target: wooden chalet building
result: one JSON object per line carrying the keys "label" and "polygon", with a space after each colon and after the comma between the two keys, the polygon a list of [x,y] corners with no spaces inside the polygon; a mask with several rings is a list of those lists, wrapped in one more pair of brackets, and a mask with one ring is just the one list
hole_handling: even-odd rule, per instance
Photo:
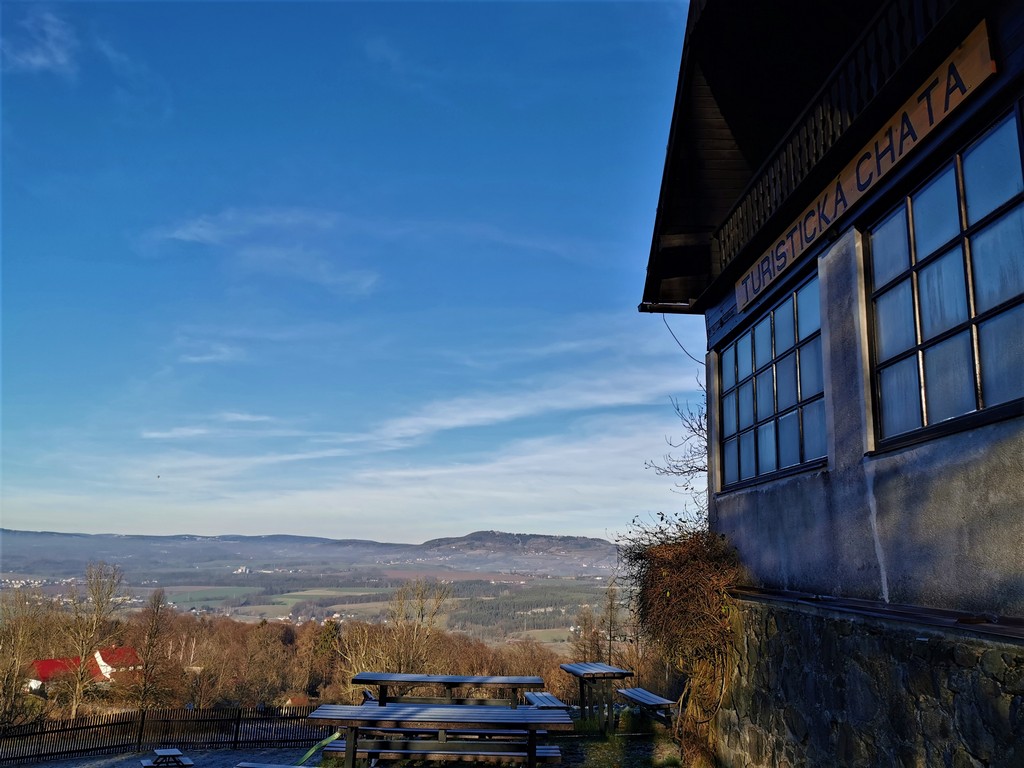
{"label": "wooden chalet building", "polygon": [[891,0],[823,1],[691,0],[676,101],[641,311],[704,315],[707,341],[710,524],[737,548],[750,580],[740,592],[739,639],[728,695],[717,720],[724,765],[889,765],[1024,766],[1024,100],[1024,3],[1007,0]]}

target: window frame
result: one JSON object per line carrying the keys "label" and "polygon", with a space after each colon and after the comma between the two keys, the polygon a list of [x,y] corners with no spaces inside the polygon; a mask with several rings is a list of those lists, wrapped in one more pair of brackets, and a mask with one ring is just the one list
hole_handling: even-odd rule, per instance
{"label": "window frame", "polygon": [[[811,269],[798,276],[762,310],[748,320],[716,350],[716,387],[715,412],[717,423],[715,452],[718,460],[717,494],[727,493],[822,467],[828,463],[828,440],[825,439],[824,454],[805,459],[804,411],[807,407],[820,403],[823,421],[828,419],[825,404],[824,338],[820,280],[817,269]],[[818,281],[817,302],[818,322],[816,328],[801,339],[798,295],[814,281]],[[796,434],[798,461],[780,468],[781,453],[779,424],[783,418],[796,413],[797,427]],[[802,398],[801,354],[816,344],[818,348],[818,372],[821,382],[820,390]],[[793,356],[794,401],[783,409],[778,408],[779,382],[777,364],[789,356]],[[793,342],[779,353],[776,343],[776,311],[791,302]],[[770,424],[774,430],[775,469],[759,472],[761,461],[758,435],[761,429]],[[772,397],[773,409],[769,417],[759,415],[757,379],[772,370]],[[772,352],[768,360],[758,365],[755,338],[758,329],[770,317]],[[741,376],[735,355],[745,336],[754,344],[750,372]],[[752,459],[754,475],[742,478],[740,439],[749,434],[753,447]],[[753,387],[752,401],[753,417],[749,425],[743,427],[739,397],[740,389],[748,384]],[[726,480],[726,444],[735,441],[737,479],[731,482]],[[735,401],[734,430],[726,436],[725,400],[732,395]],[[727,353],[733,354],[734,368],[731,387],[724,388],[723,362]]]}
{"label": "window frame", "polygon": [[[864,288],[868,312],[868,333],[871,416],[875,447],[867,455],[889,451],[1024,414],[1024,396],[994,405],[985,405],[980,328],[986,322],[1019,309],[1024,303],[1024,292],[981,311],[977,307],[976,271],[974,264],[974,239],[1020,209],[1024,216],[1024,188],[1012,195],[974,222],[969,222],[963,157],[1008,120],[1015,122],[1017,143],[1024,177],[1024,122],[1019,104],[1012,109],[1004,111],[959,147],[913,189],[872,219],[871,225],[863,228],[864,252]],[[969,334],[974,409],[929,423],[925,353],[965,333]],[[961,270],[967,317],[925,338],[920,274],[951,254],[957,253]],[[958,222],[956,233],[932,249],[922,258],[918,258],[912,200],[951,168],[953,172]],[[888,436],[884,434],[881,373],[911,359],[915,359],[918,381],[919,426]],[[877,300],[904,281],[910,286],[913,327],[913,344],[879,360],[879,325]],[[874,251],[871,235],[901,211],[903,215],[909,264],[877,287],[874,283]]]}

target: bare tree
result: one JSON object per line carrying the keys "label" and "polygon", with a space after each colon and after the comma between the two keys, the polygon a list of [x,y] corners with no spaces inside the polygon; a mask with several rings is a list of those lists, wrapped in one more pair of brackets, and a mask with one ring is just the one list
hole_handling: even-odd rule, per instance
{"label": "bare tree", "polygon": [[137,708],[144,710],[168,704],[172,699],[182,675],[182,665],[174,661],[170,652],[173,610],[167,602],[163,589],[157,589],[151,594],[146,606],[137,618],[137,641],[135,645],[141,662],[141,669],[133,677],[127,687],[128,701]]}
{"label": "bare tree", "polygon": [[44,636],[52,627],[53,601],[37,591],[25,588],[4,591],[0,596],[0,729],[29,721],[43,712],[40,708],[32,706],[33,702],[23,694],[23,688],[27,680],[29,666],[34,659],[40,658],[39,651]]}
{"label": "bare tree", "polygon": [[588,605],[584,605],[577,615],[574,621],[575,629],[573,639],[570,646],[572,660],[578,662],[594,661],[602,658],[604,650],[604,640],[599,621],[594,615],[593,611]]}
{"label": "bare tree", "polygon": [[451,591],[448,585],[418,579],[402,586],[396,591],[389,607],[389,621],[394,633],[390,671],[427,671],[429,642],[432,635],[438,629],[442,611],[450,596]]}
{"label": "bare tree", "polygon": [[76,666],[71,669],[64,682],[71,718],[76,717],[87,692],[94,683],[95,652],[115,641],[121,629],[114,619],[121,604],[123,575],[119,567],[101,562],[88,564],[83,585],[72,588],[67,598],[66,611],[60,628],[67,648],[77,660]]}
{"label": "bare tree", "polygon": [[682,428],[682,437],[666,439],[671,451],[664,455],[662,461],[646,461],[646,468],[654,470],[656,474],[675,478],[677,491],[689,496],[694,508],[700,517],[706,517],[708,506],[706,484],[708,469],[707,403],[705,387],[698,382],[703,395],[699,404],[682,404],[674,397],[671,402]]}

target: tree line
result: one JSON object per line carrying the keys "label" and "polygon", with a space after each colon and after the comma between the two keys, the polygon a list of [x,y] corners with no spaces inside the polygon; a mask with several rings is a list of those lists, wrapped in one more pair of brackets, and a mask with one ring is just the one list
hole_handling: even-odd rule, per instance
{"label": "tree line", "polygon": [[[403,584],[393,591],[385,616],[378,622],[324,620],[296,624],[272,622],[246,623],[223,617],[179,613],[168,602],[162,589],[154,590],[142,610],[127,610],[123,573],[114,565],[90,563],[83,579],[57,599],[30,588],[5,591],[0,597],[0,728],[44,717],[66,717],[121,709],[277,705],[311,702],[356,703],[362,695],[349,684],[354,673],[366,670],[487,675],[541,675],[555,695],[573,696],[575,681],[558,668],[567,658],[530,639],[492,645],[446,627],[451,585],[417,580]],[[657,676],[661,661],[631,634],[614,597],[598,612],[586,607],[576,621],[581,626],[570,644],[571,660],[604,660]],[[117,645],[133,647],[140,661],[136,669],[118,676],[111,684],[96,684],[89,662],[96,650]],[[80,662],[50,682],[41,693],[26,690],[34,660],[77,657]]]}

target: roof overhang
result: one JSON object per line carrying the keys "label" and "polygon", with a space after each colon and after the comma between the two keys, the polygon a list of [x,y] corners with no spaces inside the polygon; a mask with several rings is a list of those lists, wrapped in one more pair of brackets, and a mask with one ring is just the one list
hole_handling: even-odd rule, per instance
{"label": "roof overhang", "polygon": [[707,293],[729,262],[716,235],[750,185],[794,129],[796,120],[830,76],[853,41],[860,37],[886,0],[863,0],[857,3],[822,3],[818,0],[781,0],[769,3],[746,0],[693,0],[690,5],[675,103],[641,309],[645,312],[702,313],[708,303]]}

